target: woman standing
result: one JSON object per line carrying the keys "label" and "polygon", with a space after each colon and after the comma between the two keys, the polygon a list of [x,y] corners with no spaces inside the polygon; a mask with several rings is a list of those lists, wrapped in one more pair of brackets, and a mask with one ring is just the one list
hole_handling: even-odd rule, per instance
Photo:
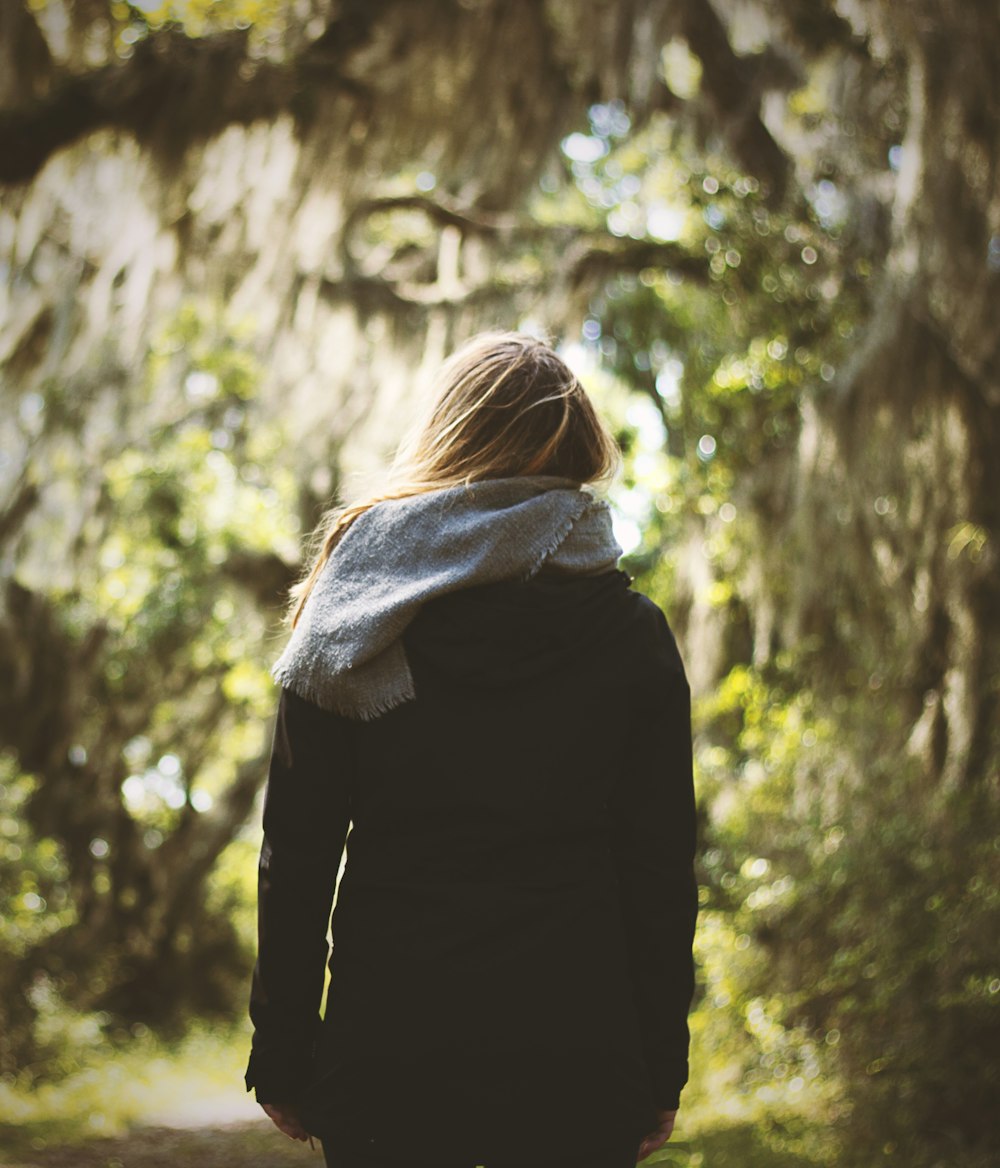
{"label": "woman standing", "polygon": [[[279,1128],[296,1139],[320,1136],[328,1165],[345,1168],[409,1165],[503,1168],[628,1168],[668,1139],[686,1072],[696,891],[692,868],[695,839],[688,686],[674,640],[660,609],[629,587],[605,505],[582,487],[612,473],[618,450],[573,373],[546,344],[516,333],[491,333],[473,339],[444,366],[434,407],[412,442],[400,450],[391,488],[372,501],[327,516],[310,573],[293,591],[292,637],[272,671],[281,688],[265,803],[259,874],[259,949],[249,1007],[255,1030],[246,1081]],[[346,838],[347,860],[336,901],[326,1011],[320,1020],[329,915]]]}

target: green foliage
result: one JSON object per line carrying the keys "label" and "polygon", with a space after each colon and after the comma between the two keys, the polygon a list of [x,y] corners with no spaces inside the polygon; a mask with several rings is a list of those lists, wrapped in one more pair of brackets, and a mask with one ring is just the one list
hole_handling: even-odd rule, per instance
{"label": "green foliage", "polygon": [[249,1041],[248,1023],[242,1017],[238,1025],[218,1027],[193,1022],[182,1039],[163,1040],[139,1023],[125,1033],[103,1037],[93,1019],[75,1019],[63,1006],[57,1020],[74,1044],[63,1075],[57,1080],[31,1088],[25,1077],[0,1077],[0,1148],[28,1155],[45,1147],[64,1148],[92,1138],[125,1135],[134,1123],[197,1122],[212,1114],[212,1106],[230,1112],[239,1107],[246,1048]]}
{"label": "green foliage", "polygon": [[[702,910],[698,946],[702,988],[692,1025],[698,1071],[685,1105],[740,1119],[751,1112],[812,1118],[815,1136],[828,1123],[840,1164],[985,1165],[998,1143],[996,1050],[1000,1045],[1000,971],[992,939],[1000,934],[1000,837],[994,792],[944,789],[909,740],[914,719],[908,649],[888,625],[859,636],[857,595],[836,603],[847,576],[812,562],[831,582],[827,609],[794,644],[762,642],[750,619],[768,605],[791,604],[801,538],[789,525],[791,495],[801,488],[802,417],[823,404],[870,308],[871,242],[857,235],[836,182],[821,178],[801,205],[775,210],[728,160],[655,119],[641,133],[615,132],[615,108],[594,107],[590,137],[565,144],[580,198],[614,235],[659,248],[639,270],[612,275],[591,305],[582,336],[617,385],[631,389],[634,403],[617,412],[625,423],[626,475],[615,505],[644,530],[627,561],[642,588],[661,601],[680,630],[696,608],[715,630],[720,677],[696,708],[698,786],[703,815]],[[808,85],[789,104],[789,117],[816,126],[828,113]],[[952,546],[981,553],[988,536],[980,526],[956,525]],[[705,576],[686,594],[693,545]]]}
{"label": "green foliage", "polygon": [[288,32],[290,13],[289,0],[110,0],[110,14],[117,27],[117,45],[120,55],[127,55],[132,45],[152,31],[168,25],[176,25],[189,37],[200,37],[231,30],[249,31],[256,41],[274,41]]}
{"label": "green foliage", "polygon": [[63,927],[72,920],[72,909],[67,897],[65,883],[68,875],[64,853],[55,839],[34,839],[24,819],[24,809],[37,782],[30,776],[18,774],[10,757],[3,757],[0,762],[0,863],[4,876],[0,883],[0,947],[13,958],[23,956],[36,942]]}
{"label": "green foliage", "polygon": [[[583,344],[600,367],[590,378],[621,437],[627,468],[612,496],[630,543],[627,565],[707,658],[695,727],[703,841],[699,1003],[693,1019],[695,1073],[683,1110],[694,1126],[657,1159],[678,1164],[986,1166],[1000,1140],[996,1117],[1000,833],[992,775],[997,735],[975,743],[983,774],[948,785],[934,759],[958,712],[924,723],[922,705],[946,692],[938,680],[989,626],[968,584],[993,556],[989,506],[920,510],[919,494],[948,496],[959,476],[907,489],[925,470],[926,434],[962,427],[922,401],[899,434],[890,408],[875,443],[855,428],[879,526],[859,526],[851,564],[841,563],[852,486],[809,424],[835,399],[850,400],[855,365],[888,249],[886,235],[913,213],[906,198],[889,210],[901,157],[919,203],[935,165],[915,119],[901,148],[907,89],[919,98],[923,80],[903,77],[905,46],[876,63],[871,44],[827,5],[783,5],[789,40],[767,59],[746,43],[736,55],[748,78],[802,52],[795,64],[748,84],[746,119],[722,104],[712,117],[751,128],[758,87],[768,90],[768,128],[793,154],[799,192],[777,207],[721,148],[722,125],[700,125],[693,103],[713,75],[679,38],[665,46],[660,63],[673,96],[693,106],[634,126],[621,101],[591,106],[587,130],[563,139],[567,182],[551,171],[540,182],[522,241],[493,248],[490,231],[461,240],[462,265],[488,265],[495,288],[543,288],[560,247],[572,258],[570,293],[602,284],[584,308]],[[237,834],[247,804],[228,801],[261,752],[261,728],[271,710],[267,570],[296,559],[299,500],[309,489],[283,466],[281,426],[254,424],[258,375],[251,322],[230,320],[217,306],[191,302],[154,338],[145,372],[102,415],[53,378],[29,406],[36,474],[56,500],[34,530],[57,553],[35,557],[31,582],[51,603],[78,695],[44,731],[57,744],[37,769],[0,761],[0,1066],[22,1068],[24,1085],[81,1071],[80,1115],[90,1106],[97,1047],[147,1039],[143,1022],[179,1026],[190,1011],[230,1009],[241,991],[252,934],[253,839]],[[895,306],[911,337],[940,329],[939,349],[875,337],[907,361],[898,395],[924,352],[943,358],[924,394],[977,397],[988,361],[947,330],[948,295],[983,285],[997,250],[983,237],[971,280],[960,255],[977,230],[975,185],[959,184],[968,198],[932,248],[925,234],[892,257],[897,268],[935,280],[953,262],[955,277]],[[145,36],[174,29],[161,43],[226,32],[251,42],[242,84],[312,37],[286,0],[116,0],[108,6],[115,49],[125,59]],[[349,221],[358,274],[400,288],[439,280],[440,223],[414,202]],[[432,175],[410,157],[396,175],[379,175],[377,195],[466,189],[467,175]],[[433,306],[435,324],[459,333],[476,320],[475,296]],[[796,528],[796,499],[825,490],[822,533]],[[915,635],[918,600],[941,635]],[[833,67],[825,50],[848,39],[850,62]],[[991,478],[975,463],[969,478],[989,498]],[[988,161],[987,117],[971,154]],[[975,704],[963,681],[949,691],[954,704]],[[945,548],[946,573],[932,573],[934,543]],[[332,25],[329,40],[346,48],[350,30]],[[955,118],[954,158],[968,154]],[[891,576],[892,603],[873,590]]]}
{"label": "green foliage", "polygon": [[32,776],[20,774],[9,755],[0,756],[0,1065],[12,1066],[19,1054],[33,1044],[35,1013],[25,993],[39,971],[28,958],[54,934],[73,923],[75,911],[68,885],[68,871],[64,853],[57,839],[35,837],[24,811],[37,782]]}
{"label": "green foliage", "polygon": [[[294,481],[274,460],[283,440],[279,427],[249,430],[246,417],[258,381],[250,323],[231,321],[204,305],[189,304],[164,328],[152,349],[135,405],[144,411],[140,436],[133,436],[131,416],[83,449],[94,507],[79,528],[72,570],[47,585],[65,655],[75,661],[75,722],[48,732],[73,735],[63,754],[54,750],[38,776],[20,775],[10,755],[0,810],[0,862],[19,874],[4,883],[2,1031],[0,1069],[30,1068],[33,1077],[57,1077],[73,1067],[73,1050],[139,1021],[175,1033],[192,1011],[228,1013],[244,993],[253,940],[250,846],[239,839],[216,870],[215,862],[242,826],[263,776],[274,686],[267,672],[273,630],[260,602],[257,563],[278,566],[297,553]],[[80,462],[53,458],[52,471],[72,499]]]}
{"label": "green foliage", "polygon": [[655,402],[663,417],[669,451],[678,461],[682,500],[708,513],[740,490],[739,478],[776,459],[795,442],[802,397],[824,393],[847,354],[866,306],[871,263],[855,255],[836,187],[828,181],[804,206],[777,211],[763,203],[756,180],[737,171],[723,156],[699,150],[666,119],[655,119],[639,134],[615,136],[613,112],[594,114],[591,139],[601,152],[594,161],[574,161],[572,167],[579,192],[592,209],[603,213],[609,233],[651,245],[649,266],[612,278],[591,304],[583,335],[620,379]]}
{"label": "green foliage", "polygon": [[[704,737],[717,743],[700,751],[701,791],[710,812],[705,867],[709,929],[720,920],[742,940],[745,957],[729,962],[717,946],[709,946],[704,971],[716,1005],[735,1011],[742,1026],[757,1031],[761,1056],[742,1082],[761,1076],[836,1076],[846,1094],[834,1110],[844,1143],[841,1162],[865,1164],[872,1155],[910,1165],[985,1164],[1000,1135],[991,1103],[998,1086],[995,1051],[1000,1040],[1000,967],[992,940],[1000,931],[1000,842],[990,801],[966,791],[937,795],[923,782],[918,764],[904,754],[879,758],[873,744],[892,730],[890,712],[861,695],[835,719],[799,683],[793,660],[769,675],[738,666],[698,712]],[[859,768],[843,740],[873,743],[869,764]]]}
{"label": "green foliage", "polygon": [[[269,1163],[283,1163],[282,1148],[291,1148],[289,1163],[302,1152],[266,1125],[243,1090],[242,1077],[249,1034],[245,1020],[235,1027],[210,1028],[196,1023],[184,1040],[165,1042],[138,1026],[127,1045],[83,1046],[75,1069],[62,1080],[29,1092],[20,1084],[0,1080],[0,1162],[33,1158],[46,1163],[50,1154],[78,1155],[80,1163],[123,1161],[133,1168],[161,1162],[165,1151],[185,1162],[229,1164],[256,1161],[264,1155]],[[751,1163],[757,1168],[826,1168],[835,1164],[828,1147],[795,1114],[769,1105],[745,1111],[739,1120],[706,1114],[697,1117],[686,1103],[672,1142],[643,1162],[648,1166],[669,1165],[679,1168],[734,1168]],[[185,1149],[183,1130],[221,1118],[247,1118],[248,1125],[198,1133],[212,1145]]]}

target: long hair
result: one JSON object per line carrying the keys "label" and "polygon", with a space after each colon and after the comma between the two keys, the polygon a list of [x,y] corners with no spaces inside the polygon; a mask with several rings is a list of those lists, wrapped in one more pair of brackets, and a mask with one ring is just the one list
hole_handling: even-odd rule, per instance
{"label": "long hair", "polygon": [[290,604],[286,619],[294,628],[311,590],[331,552],[354,520],[377,503],[487,479],[528,475],[558,476],[582,485],[611,477],[620,460],[619,448],[574,374],[549,345],[531,336],[513,332],[488,332],[473,337],[445,362],[437,378],[437,389],[429,412],[398,449],[385,489],[365,501],[325,511],[310,541],[309,566],[304,576],[289,589]]}

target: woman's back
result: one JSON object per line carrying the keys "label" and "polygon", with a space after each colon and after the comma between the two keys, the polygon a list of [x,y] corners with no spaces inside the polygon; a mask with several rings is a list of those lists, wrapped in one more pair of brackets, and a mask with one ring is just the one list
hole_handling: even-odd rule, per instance
{"label": "woman's back", "polygon": [[[581,1155],[620,1146],[624,1130],[636,1146],[655,1116],[658,1086],[646,1060],[651,1042],[663,1071],[681,1082],[687,1033],[654,1035],[659,1002],[644,1006],[629,954],[648,962],[649,934],[670,926],[664,914],[673,911],[683,932],[694,911],[689,848],[671,846],[691,834],[686,684],[674,643],[658,610],[615,572],[593,577],[550,576],[465,590],[427,604],[404,638],[418,698],[373,721],[348,723],[330,714],[329,779],[350,803],[352,824],[333,926],[332,978],[309,1106],[335,1145],[366,1148],[388,1156],[405,1147],[433,1147],[441,1157],[476,1163],[515,1156],[528,1145],[540,1155],[564,1154],[582,1114],[592,1117],[577,1139]],[[681,1017],[690,997],[690,954],[681,943],[679,960],[661,967],[654,993]],[[652,867],[664,868],[673,910],[653,899],[654,918],[641,921]]]}

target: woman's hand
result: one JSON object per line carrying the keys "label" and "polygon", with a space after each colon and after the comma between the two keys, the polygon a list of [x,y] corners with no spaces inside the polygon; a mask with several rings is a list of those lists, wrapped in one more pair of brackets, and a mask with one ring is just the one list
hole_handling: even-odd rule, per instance
{"label": "woman's hand", "polygon": [[303,1127],[296,1108],[290,1105],[269,1104],[265,1103],[260,1106],[279,1130],[291,1139],[304,1142],[308,1140],[312,1146],[311,1136]]}
{"label": "woman's hand", "polygon": [[645,1137],[641,1143],[637,1155],[637,1162],[643,1160],[656,1150],[663,1146],[669,1140],[673,1130],[678,1110],[663,1110],[658,1111],[658,1125],[656,1129]]}

